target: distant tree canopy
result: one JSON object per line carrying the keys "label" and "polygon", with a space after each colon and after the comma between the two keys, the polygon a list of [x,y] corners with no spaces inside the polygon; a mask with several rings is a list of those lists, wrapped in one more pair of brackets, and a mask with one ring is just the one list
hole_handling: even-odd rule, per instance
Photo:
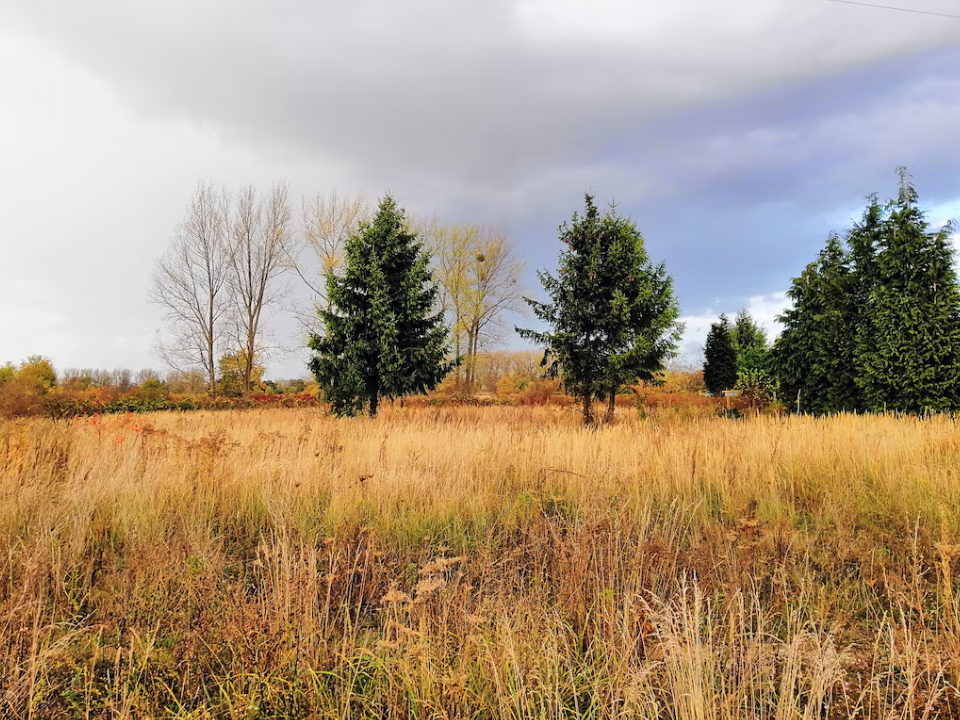
{"label": "distant tree canopy", "polygon": [[16,378],[38,391],[45,392],[52,388],[57,383],[57,374],[50,360],[41,356],[31,356],[21,364],[16,374]]}
{"label": "distant tree canopy", "polygon": [[800,410],[815,413],[893,410],[912,412],[937,411],[960,408],[960,292],[953,264],[952,225],[932,230],[918,202],[918,195],[906,171],[901,168],[899,196],[882,205],[872,196],[861,221],[842,239],[833,235],[817,259],[794,280],[788,294],[794,305],[779,318],[785,328],[773,347],[772,365],[787,399],[797,398]]}
{"label": "distant tree canopy", "polygon": [[550,298],[550,302],[527,301],[536,316],[550,327],[544,332],[518,328],[519,335],[545,347],[568,391],[580,400],[585,425],[593,425],[592,401],[596,399],[608,400],[607,420],[612,419],[616,394],[623,386],[645,380],[653,380],[676,347],[681,329],[677,322],[679,311],[672,289],[672,281],[663,264],[654,265],[649,261],[642,236],[632,221],[617,214],[614,209],[601,216],[591,196],[586,195],[585,215],[574,214],[571,222],[560,228],[560,240],[566,247],[560,252],[558,276],[541,271],[538,276]]}
{"label": "distant tree canopy", "polygon": [[374,218],[348,239],[345,248],[345,266],[339,275],[328,269],[326,280],[329,309],[321,307],[318,312],[325,332],[310,336],[309,346],[316,353],[308,365],[336,415],[354,415],[366,408],[369,416],[376,416],[381,399],[401,397],[434,389],[460,359],[448,359],[448,330],[438,303],[439,286],[434,282],[429,268],[430,258],[415,234],[410,232],[403,212],[392,197],[387,196],[381,202]]}

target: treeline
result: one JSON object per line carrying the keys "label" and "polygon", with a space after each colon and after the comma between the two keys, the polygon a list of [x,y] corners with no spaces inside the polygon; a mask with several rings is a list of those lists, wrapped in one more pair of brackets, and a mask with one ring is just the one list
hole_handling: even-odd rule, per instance
{"label": "treeline", "polygon": [[704,380],[712,391],[737,387],[741,391],[764,392],[797,411],[820,414],[893,410],[913,413],[936,412],[960,409],[960,290],[954,265],[953,224],[931,228],[908,173],[901,167],[898,196],[883,203],[875,196],[870,196],[861,220],[842,235],[831,235],[817,259],[794,278],[787,293],[793,305],[778,318],[784,328],[769,351],[755,348],[751,357],[744,358],[744,343],[739,336],[743,314],[733,326],[725,317],[712,326],[705,348]]}
{"label": "treeline", "polygon": [[0,367],[0,418],[37,416],[66,417],[104,413],[140,412],[163,410],[221,409],[259,406],[265,404],[298,407],[316,405],[318,401],[316,383],[301,379],[267,381],[257,384],[255,393],[244,395],[237,390],[240,382],[238,370],[227,372],[218,382],[217,393],[208,393],[205,375],[196,371],[166,371],[143,369],[135,372],[129,369],[68,368],[58,374],[50,360],[41,356],[31,356],[18,365],[8,362]]}
{"label": "treeline", "polygon": [[[172,371],[164,377],[136,376],[128,371],[77,370],[66,373],[56,391],[94,394],[108,386],[111,403],[124,397],[196,396],[245,398],[293,393],[320,397],[338,415],[376,414],[380,402],[441,391],[453,396],[529,394],[538,398],[562,389],[579,403],[585,424],[595,423],[594,403],[605,402],[604,420],[613,419],[618,395],[640,383],[659,385],[682,332],[672,279],[663,264],[650,260],[637,225],[612,208],[602,213],[588,194],[584,209],[560,227],[557,273],[538,272],[547,300],[531,300],[521,282],[522,267],[505,235],[482,225],[445,225],[435,218],[412,218],[388,195],[374,207],[362,196],[321,195],[301,201],[299,229],[284,185],[263,193],[248,187],[237,192],[205,185],[199,187],[151,281],[151,297],[167,311],[158,349]],[[818,258],[794,279],[788,294],[793,304],[779,319],[785,328],[773,343],[746,310],[713,324],[706,340],[702,381],[711,394],[736,388],[744,408],[772,407],[813,413],[895,410],[919,413],[960,408],[960,290],[953,264],[952,226],[931,229],[906,170],[901,170],[899,195],[884,203],[871,196],[862,220],[842,236],[832,235]],[[283,384],[264,380],[263,360],[271,353],[269,317],[283,311],[300,319],[312,355],[308,365],[312,379]],[[12,405],[47,394],[57,384],[52,365],[34,357],[19,367],[0,367],[4,398],[19,397]],[[541,322],[539,328],[515,330],[543,352],[497,356],[488,351],[506,338],[509,320],[526,308]],[[310,294],[309,307],[297,306],[282,277],[297,277]]]}
{"label": "treeline", "polygon": [[[166,252],[158,261],[150,286],[151,300],[165,310],[165,323],[158,336],[157,351],[169,367],[203,375],[208,393],[235,392],[246,395],[258,392],[263,364],[279,346],[270,324],[280,313],[298,319],[306,336],[324,329],[317,312],[332,310],[326,275],[344,276],[347,242],[374,220],[374,208],[363,194],[347,196],[332,193],[303,198],[297,212],[285,186],[279,183],[265,193],[249,186],[236,191],[221,186],[201,185],[193,196]],[[476,358],[504,339],[506,315],[520,310],[524,291],[520,278],[523,268],[505,234],[493,228],[472,224],[444,224],[435,217],[403,217],[404,226],[424,245],[430,273],[439,285],[433,300],[449,328],[451,354],[462,359],[454,369],[458,385],[470,392],[476,381]],[[292,292],[290,278],[301,286],[301,292]],[[307,303],[295,300],[306,292]]]}
{"label": "treeline", "polygon": [[[37,416],[66,417],[108,413],[147,412],[162,410],[240,409],[262,407],[311,407],[320,405],[319,387],[313,378],[302,378],[262,380],[258,368],[253,392],[245,395],[240,391],[242,380],[235,364],[219,376],[215,394],[208,393],[206,376],[201,371],[177,371],[86,368],[68,368],[58,372],[48,358],[33,355],[16,365],[10,362],[0,366],[0,418]],[[492,351],[478,353],[475,364],[475,392],[467,393],[454,375],[448,376],[425,402],[442,404],[455,403],[543,404],[559,392],[559,382],[545,377],[540,364],[543,353],[538,351]]]}
{"label": "treeline", "polygon": [[[468,386],[476,384],[475,347],[468,344],[466,356],[450,352],[452,330],[456,349],[456,323],[451,329],[441,302],[442,289],[431,273],[432,255],[392,196],[383,198],[373,219],[359,228],[346,242],[342,273],[326,270],[327,306],[318,308],[322,329],[310,336],[309,346],[315,353],[308,365],[336,415],[353,415],[363,412],[375,417],[382,401],[435,390],[445,378],[465,364]],[[559,378],[565,390],[580,402],[585,425],[594,424],[593,402],[607,401],[606,421],[613,418],[617,395],[626,387],[642,381],[654,381],[675,349],[682,328],[677,321],[679,311],[665,266],[649,261],[642,236],[632,221],[618,215],[614,207],[602,215],[588,194],[583,215],[576,214],[560,228],[559,273],[538,273],[549,299],[548,303],[525,299],[545,330],[518,329],[519,335],[544,347],[544,374]],[[474,342],[480,327],[467,325],[467,339]]]}
{"label": "treeline", "polygon": [[819,256],[792,284],[788,293],[794,307],[783,315],[784,330],[773,349],[774,364],[785,397],[798,398],[799,407],[810,412],[829,413],[843,410],[876,411],[890,409],[908,412],[942,411],[960,408],[960,296],[951,241],[952,223],[938,229],[931,228],[908,174],[901,168],[899,194],[884,204],[872,197],[860,221],[842,237],[832,236]]}

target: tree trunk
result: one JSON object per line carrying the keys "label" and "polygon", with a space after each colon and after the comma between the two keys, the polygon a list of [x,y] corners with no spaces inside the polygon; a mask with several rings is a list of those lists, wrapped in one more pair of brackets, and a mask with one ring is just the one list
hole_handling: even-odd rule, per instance
{"label": "tree trunk", "polygon": [[605,417],[605,422],[609,424],[614,421],[616,402],[616,391],[611,391],[608,398],[608,404]]}
{"label": "tree trunk", "polygon": [[[255,359],[255,354],[256,340],[255,331],[248,330],[243,369],[244,373],[244,395],[249,396],[252,392],[252,376]],[[253,329],[254,325],[253,319],[248,317],[248,327]]]}
{"label": "tree trunk", "polygon": [[370,418],[375,418],[377,414],[379,402],[379,379],[374,381],[368,386],[369,398],[369,409],[368,413]]}
{"label": "tree trunk", "polygon": [[209,394],[213,396],[216,392],[216,367],[214,353],[214,343],[212,337],[209,337],[207,343],[207,367]]}
{"label": "tree trunk", "polygon": [[474,336],[474,331],[472,321],[466,330],[466,345],[464,362],[465,368],[465,384],[466,392],[469,396],[473,394],[474,370],[475,363]]}
{"label": "tree trunk", "polygon": [[468,392],[471,396],[475,393],[476,367],[478,347],[478,329],[475,325],[471,330],[470,337],[470,345],[469,352],[470,360],[468,370]]}
{"label": "tree trunk", "polygon": [[594,418],[592,408],[592,398],[589,389],[584,385],[582,388],[582,396],[581,396],[583,419],[585,427],[592,427],[594,424]]}
{"label": "tree trunk", "polygon": [[458,393],[460,390],[462,379],[462,365],[463,359],[461,353],[461,339],[459,330],[455,329],[454,335],[455,341],[455,357],[460,360],[455,369],[455,388]]}

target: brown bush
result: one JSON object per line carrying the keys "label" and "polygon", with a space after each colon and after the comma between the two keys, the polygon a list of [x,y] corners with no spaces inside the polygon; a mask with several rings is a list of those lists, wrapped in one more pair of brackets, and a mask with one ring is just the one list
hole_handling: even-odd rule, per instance
{"label": "brown bush", "polygon": [[40,415],[42,408],[41,398],[37,393],[35,388],[31,382],[17,378],[9,381],[0,386],[0,418],[14,418]]}
{"label": "brown bush", "polygon": [[669,371],[664,374],[663,383],[660,387],[664,392],[673,393],[702,393],[706,391],[706,387],[703,378],[703,371],[697,371],[690,372],[680,371]]}
{"label": "brown bush", "polygon": [[521,405],[530,406],[545,405],[555,396],[560,392],[560,381],[551,379],[536,379],[526,384],[517,396],[517,403]]}

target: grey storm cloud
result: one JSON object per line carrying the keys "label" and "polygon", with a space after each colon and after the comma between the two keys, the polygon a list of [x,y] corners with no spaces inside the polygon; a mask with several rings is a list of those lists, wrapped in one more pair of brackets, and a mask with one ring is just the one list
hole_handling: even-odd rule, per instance
{"label": "grey storm cloud", "polygon": [[[334,189],[392,190],[413,209],[437,210],[444,218],[498,223],[508,229],[532,269],[554,263],[557,226],[590,190],[639,220],[654,257],[667,260],[686,313],[783,290],[835,227],[836,213],[854,211],[867,192],[892,193],[897,164],[910,165],[925,200],[954,201],[960,196],[960,147],[955,130],[960,111],[960,21],[811,0],[526,0],[224,0],[141,2],[122,0],[0,0],[0,32],[21,33],[113,90],[119,103],[144,124],[137,132],[149,138],[149,123],[210,129],[220,139],[257,157],[257,172],[292,172],[295,192]],[[169,236],[196,168],[175,168],[173,159],[137,171],[158,176],[149,188],[177,187],[149,204],[151,253]],[[128,181],[112,179],[101,200],[96,177],[71,200],[79,206],[130,201],[130,217],[148,207],[145,197],[123,196]],[[956,12],[955,0],[922,0],[927,11]],[[122,217],[103,246],[121,246],[128,221]],[[75,222],[68,231],[104,235],[103,227]],[[56,174],[63,162],[52,157],[39,173]],[[116,325],[142,323],[132,309]]]}
{"label": "grey storm cloud", "polygon": [[[449,192],[513,191],[536,185],[540,176],[593,166],[598,152],[620,145],[643,148],[643,129],[672,115],[789,82],[855,68],[872,61],[956,43],[958,25],[810,0],[675,0],[671,2],[530,0],[476,2],[441,0],[353,0],[341,2],[223,0],[132,3],[122,0],[33,0],[7,8],[19,19],[119,86],[124,98],[146,113],[183,115],[221,127],[243,139],[323,155],[364,181],[447,186]],[[724,148],[713,147],[714,155],[724,158]]]}

